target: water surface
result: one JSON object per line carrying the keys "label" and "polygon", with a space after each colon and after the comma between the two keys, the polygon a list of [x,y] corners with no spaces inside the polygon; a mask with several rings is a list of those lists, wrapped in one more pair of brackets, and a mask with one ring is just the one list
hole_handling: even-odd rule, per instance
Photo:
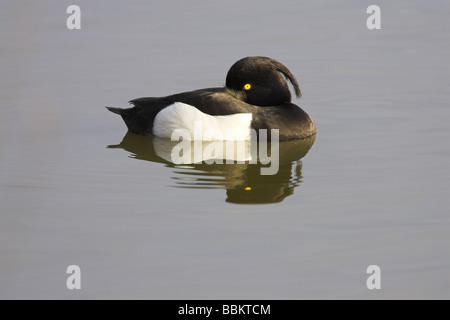
{"label": "water surface", "polygon": [[[312,298],[450,298],[450,232],[449,101],[450,12],[448,2],[438,1],[431,7],[422,1],[378,2],[382,11],[382,30],[369,31],[366,26],[368,2],[288,1],[261,4],[256,1],[143,2],[77,1],[82,11],[82,30],[69,31],[65,24],[67,3],[59,1],[33,2],[2,1],[0,13],[0,182],[0,298],[85,298],[214,299],[218,298],[287,299]],[[306,152],[299,147],[287,147],[281,158],[279,175],[261,177],[258,166],[234,165],[196,165],[177,167],[156,153],[154,139],[128,135],[121,119],[107,111],[104,105],[125,107],[129,99],[145,96],[162,96],[183,91],[223,85],[228,68],[241,57],[264,54],[283,62],[298,78],[304,97],[293,102],[302,106],[314,119],[318,129],[314,145]],[[371,291],[366,288],[366,268],[374,263],[382,269],[382,290]],[[71,291],[66,288],[66,268],[73,263],[82,269],[82,290]]]}

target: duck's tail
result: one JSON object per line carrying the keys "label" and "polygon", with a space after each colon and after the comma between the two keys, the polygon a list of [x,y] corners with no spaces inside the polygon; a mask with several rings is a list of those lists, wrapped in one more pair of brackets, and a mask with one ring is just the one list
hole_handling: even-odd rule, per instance
{"label": "duck's tail", "polygon": [[146,135],[152,135],[152,122],[148,119],[142,116],[133,108],[124,109],[115,107],[111,107],[105,106],[108,110],[116,114],[120,115],[130,131],[137,134]]}
{"label": "duck's tail", "polygon": [[114,107],[110,107],[106,106],[107,109],[112,112],[117,114],[122,115],[124,114],[125,109]]}

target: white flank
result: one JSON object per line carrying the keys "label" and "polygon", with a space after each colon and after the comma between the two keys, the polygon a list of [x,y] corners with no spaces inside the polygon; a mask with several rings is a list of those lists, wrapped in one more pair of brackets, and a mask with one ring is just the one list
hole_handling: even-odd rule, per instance
{"label": "white flank", "polygon": [[239,141],[243,141],[252,139],[250,133],[252,117],[252,113],[242,113],[220,116],[212,116],[204,113],[192,106],[181,102],[177,102],[165,108],[156,115],[153,127],[153,133],[156,137],[167,138],[171,138],[175,130],[186,130],[190,136],[190,140],[195,140],[212,141],[216,140]]}

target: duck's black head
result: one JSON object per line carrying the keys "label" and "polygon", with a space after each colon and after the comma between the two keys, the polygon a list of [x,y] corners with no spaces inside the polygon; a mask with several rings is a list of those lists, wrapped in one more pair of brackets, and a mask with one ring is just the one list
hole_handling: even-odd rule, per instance
{"label": "duck's black head", "polygon": [[259,106],[275,106],[283,103],[287,103],[291,101],[291,94],[286,79],[290,81],[295,91],[297,97],[301,97],[301,92],[298,84],[295,78],[289,70],[281,63],[273,59],[266,57],[254,56],[256,57],[246,57],[236,62],[229,70],[226,79],[226,87],[238,93],[237,96],[248,103]]}

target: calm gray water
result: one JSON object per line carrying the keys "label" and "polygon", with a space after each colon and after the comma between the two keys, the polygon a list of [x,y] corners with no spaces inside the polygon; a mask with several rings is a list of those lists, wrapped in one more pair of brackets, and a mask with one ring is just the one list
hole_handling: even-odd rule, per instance
{"label": "calm gray water", "polygon": [[[385,298],[450,298],[450,147],[450,103],[450,7],[447,1],[435,1],[432,7],[424,1],[343,1],[271,1],[150,1],[76,1],[81,9],[81,30],[66,29],[68,1],[10,1],[0,3],[0,298],[83,298],[216,299],[220,298],[285,299],[316,298],[374,299]],[[224,84],[226,72],[235,61],[249,55],[265,55],[281,61],[297,76],[304,98],[296,100],[315,120],[318,132],[313,148],[285,145],[278,176],[262,178],[254,166],[234,165],[212,167],[204,165],[177,167],[158,156],[156,140],[128,135],[122,120],[103,106],[125,106],[128,100],[144,96],[157,96]],[[66,289],[66,267],[74,264],[81,267],[81,290]],[[381,6],[381,30],[366,29],[367,8],[371,3]],[[368,290],[366,267],[375,264],[381,268],[381,290]],[[265,200],[269,204],[240,204]]]}

